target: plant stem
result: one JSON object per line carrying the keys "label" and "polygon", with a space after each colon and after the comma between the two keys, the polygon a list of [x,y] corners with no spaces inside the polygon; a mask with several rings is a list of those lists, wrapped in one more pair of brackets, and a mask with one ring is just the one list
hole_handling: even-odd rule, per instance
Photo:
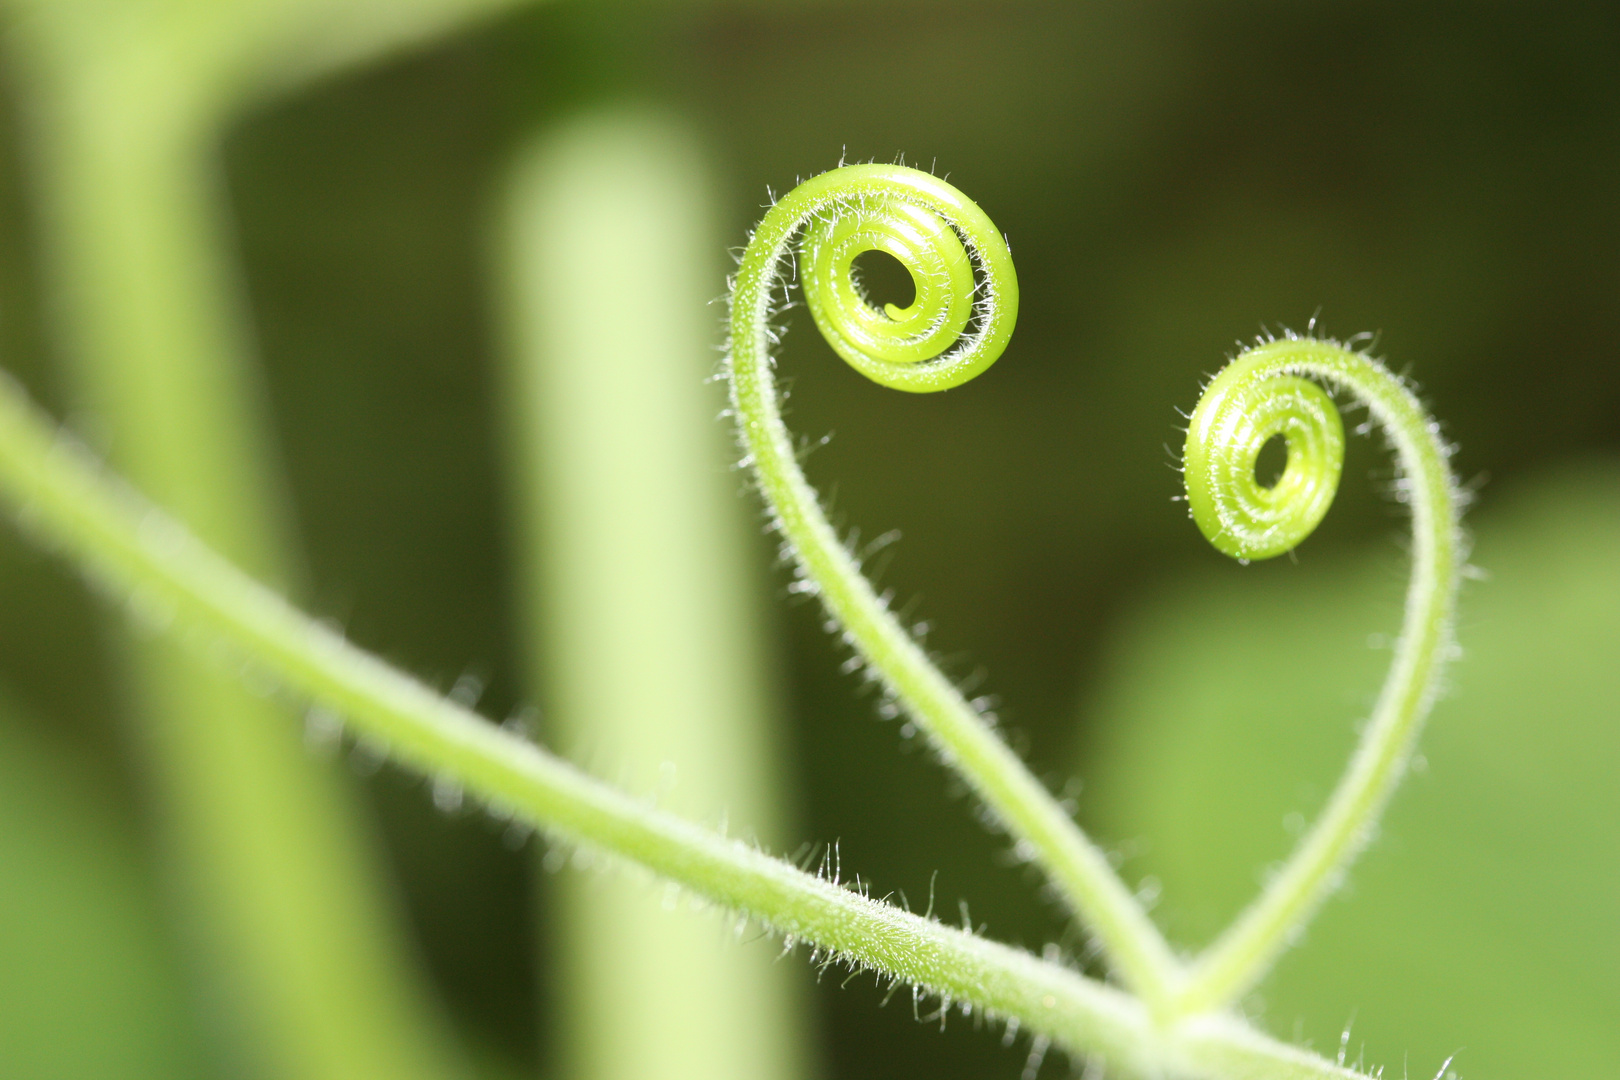
{"label": "plant stem", "polygon": [[1132,997],[1020,951],[914,915],[800,871],[740,841],[719,836],[613,789],[402,674],[308,617],[213,553],[185,529],[101,469],[81,446],[42,417],[10,379],[0,376],[0,494],[39,543],[57,549],[149,625],[165,627],[210,655],[277,678],[283,689],[338,711],[369,741],[388,749],[402,764],[461,784],[491,808],[629,860],[716,902],[852,963],[1004,1019],[1017,1019],[1025,1031],[1045,1035],[1077,1057],[1103,1057],[1114,1075],[1154,1080],[1179,1077],[1214,1080],[1349,1078],[1358,1075],[1257,1034],[1230,1017],[1164,1028]]}
{"label": "plant stem", "polygon": [[1404,383],[1371,358],[1329,341],[1290,339],[1265,344],[1243,354],[1216,378],[1237,384],[1289,375],[1307,375],[1348,391],[1366,404],[1395,447],[1401,471],[1396,493],[1413,517],[1413,567],[1402,630],[1391,669],[1357,749],[1323,813],[1286,864],[1245,912],[1195,963],[1175,1008],[1179,1014],[1202,1013],[1234,1002],[1268,971],[1275,959],[1341,879],[1347,865],[1368,842],[1385,805],[1403,775],[1422,724],[1433,700],[1440,668],[1453,650],[1452,625],[1462,546],[1457,495],[1448,464],[1449,451],[1436,424]]}
{"label": "plant stem", "polygon": [[[725,817],[736,834],[781,843],[781,784],[772,735],[779,712],[767,681],[743,501],[729,472],[716,387],[703,384],[714,365],[712,313],[705,306],[719,274],[711,186],[696,141],[679,119],[654,109],[620,106],[589,111],[521,149],[499,224],[509,357],[504,369],[516,545],[534,691],[544,691],[543,733],[563,754],[600,761],[633,790],[657,791],[658,804],[698,819]],[[658,894],[632,882],[568,873],[544,884],[551,954],[559,961],[548,1025],[560,1049],[561,1073],[575,1080],[699,1076],[715,1080],[790,1080],[804,1071],[794,970],[761,950],[717,949],[711,918],[661,910]],[[637,1017],[633,1038],[624,1031],[626,1014]]]}
{"label": "plant stem", "polygon": [[1000,336],[992,352],[970,343],[960,362],[953,352],[938,362],[868,363],[859,370],[890,385],[913,391],[943,389],[970,378],[994,360],[1011,329],[1011,314],[997,307],[1016,309],[1016,289],[1004,243],[982,211],[954,189],[930,175],[896,166],[849,166],[807,181],[774,203],[745,250],[732,297],[730,376],[737,420],[749,461],[808,587],[817,593],[872,671],[933,740],[946,765],[961,774],[1033,860],[1038,862],[1099,942],[1118,977],[1156,1009],[1168,1000],[1179,977],[1179,964],[1156,927],[1099,850],[931,660],[880,599],[834,531],[804,475],[778,407],[770,350],[773,295],[782,280],[782,267],[796,234],[812,220],[874,217],[888,199],[924,206],[951,223],[986,267],[986,296],[979,301],[985,337]]}

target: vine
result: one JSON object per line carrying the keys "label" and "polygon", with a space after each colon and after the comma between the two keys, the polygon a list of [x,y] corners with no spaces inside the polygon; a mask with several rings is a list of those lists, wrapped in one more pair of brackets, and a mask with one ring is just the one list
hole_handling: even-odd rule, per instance
{"label": "vine", "polygon": [[[1215,379],[1191,418],[1186,456],[1191,511],[1215,546],[1242,559],[1275,556],[1305,537],[1324,513],[1341,469],[1342,433],[1336,410],[1315,379],[1357,396],[1390,436],[1402,467],[1397,493],[1414,515],[1414,570],[1397,658],[1355,755],[1320,819],[1258,899],[1202,957],[1181,961],[1103,856],[919,647],[861,575],[857,558],[840,544],[801,471],[777,406],[771,359],[773,296],[797,237],[816,322],[845,359],[883,384],[917,392],[957,386],[995,362],[1010,336],[1018,292],[1005,244],[980,209],[939,179],[894,165],[837,169],[803,184],[772,206],[747,247],[734,287],[729,375],[742,442],[807,590],[817,592],[873,673],[1042,866],[1101,943],[1124,990],[871,898],[861,889],[803,872],[754,848],[648,807],[389,667],[245,575],[109,474],[0,376],[0,495],[39,542],[59,550],[148,621],[218,657],[225,641],[248,666],[274,676],[285,693],[334,711],[409,767],[464,788],[497,812],[640,865],[835,961],[892,980],[993,1019],[1130,1077],[1345,1078],[1363,1075],[1260,1034],[1227,1010],[1263,974],[1365,843],[1404,768],[1451,645],[1450,630],[1461,544],[1447,445],[1408,387],[1374,360],[1339,344],[1307,338],[1266,342],[1240,356]],[[905,309],[872,307],[850,274],[855,257],[874,248],[901,257],[917,280],[917,302]],[[1252,475],[1260,446],[1279,433],[1289,442],[1288,464],[1270,488]]]}
{"label": "vine", "polygon": [[[950,185],[920,170],[888,165],[853,165],[828,172],[803,183],[771,207],[744,251],[732,294],[729,375],[740,438],[778,530],[795,556],[804,591],[816,592],[874,674],[1018,841],[1022,843],[1097,937],[1119,978],[1154,1006],[1169,1000],[1178,963],[1136,899],[1074,822],[904,628],[862,574],[857,557],[840,542],[800,467],[777,403],[770,352],[772,300],[793,241],[801,231],[806,297],[819,327],[837,352],[857,370],[883,385],[913,392],[941,391],[972,379],[999,358],[1011,334],[1019,296],[1007,244],[981,209]],[[916,301],[907,310],[875,310],[851,280],[851,265],[862,250],[884,250],[901,261],[916,282]],[[967,265],[969,255],[978,261],[980,277]]]}
{"label": "vine", "polygon": [[[1215,548],[1244,562],[1281,555],[1303,542],[1325,515],[1340,480],[1345,440],[1337,407],[1317,378],[1364,402],[1394,444],[1401,472],[1395,493],[1414,515],[1413,573],[1395,661],[1351,763],[1317,823],[1261,895],[1203,956],[1186,968],[1105,858],[926,655],[861,573],[858,557],[839,542],[801,468],[778,406],[772,368],[772,297],[799,234],[806,300],[826,340],[852,367],[883,385],[914,392],[949,389],[983,372],[1004,350],[1016,315],[1017,286],[1005,243],[976,204],[932,175],[900,166],[858,165],[831,171],[801,185],[771,207],[743,254],[732,297],[729,373],[741,443],[808,592],[816,592],[873,674],[1034,859],[1098,940],[1115,974],[1166,1022],[1227,1006],[1261,978],[1366,842],[1408,761],[1451,644],[1451,625],[1460,561],[1459,499],[1447,462],[1451,450],[1408,386],[1372,358],[1335,342],[1290,336],[1244,352],[1213,380],[1193,412],[1183,457],[1188,501],[1194,519]],[[907,309],[870,304],[851,273],[855,257],[874,248],[895,256],[911,272],[918,299]],[[1280,435],[1289,454],[1281,477],[1267,486],[1254,475],[1260,448]]]}

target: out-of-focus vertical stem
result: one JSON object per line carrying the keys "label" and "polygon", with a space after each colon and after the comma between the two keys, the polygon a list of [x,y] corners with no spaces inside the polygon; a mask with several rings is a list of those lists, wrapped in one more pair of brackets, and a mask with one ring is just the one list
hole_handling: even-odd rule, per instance
{"label": "out-of-focus vertical stem", "polygon": [[[759,622],[749,582],[746,516],[717,415],[724,402],[705,382],[716,361],[718,268],[709,187],[690,136],[670,118],[625,109],[582,117],[527,149],[513,170],[501,229],[509,361],[506,379],[518,557],[536,681],[547,691],[549,740],[582,761],[690,818],[728,818],[731,830],[769,841],[780,836],[768,719],[774,712],[762,671]],[[556,954],[560,1049],[566,1080],[789,1080],[803,1072],[793,990],[769,947],[741,948],[724,940],[719,920],[684,910],[660,911],[665,891],[619,874],[555,876],[550,942]]]}
{"label": "out-of-focus vertical stem", "polygon": [[[27,89],[56,325],[94,437],[139,486],[251,572],[284,585],[292,577],[284,512],[242,324],[238,283],[226,250],[211,117],[159,36],[78,49],[95,25],[41,8],[16,36]],[[237,678],[166,641],[139,640],[123,648],[152,799],[189,944],[198,957],[206,1006],[225,1033],[230,1074],[281,1078],[425,1080],[459,1073],[445,1030],[404,954],[398,911],[377,883],[378,860],[341,778],[305,752],[301,726],[288,710],[245,691]]]}

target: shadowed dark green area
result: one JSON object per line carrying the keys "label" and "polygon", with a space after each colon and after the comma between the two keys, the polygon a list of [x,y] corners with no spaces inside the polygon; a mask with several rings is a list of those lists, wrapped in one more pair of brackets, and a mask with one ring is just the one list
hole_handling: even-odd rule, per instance
{"label": "shadowed dark green area", "polygon": [[[318,608],[357,640],[448,688],[468,670],[485,679],[484,709],[499,717],[520,705],[497,463],[483,228],[499,171],[519,137],[585,101],[646,96],[687,114],[706,132],[738,245],[767,197],[846,158],[935,163],[1009,235],[1022,287],[1021,321],[1006,357],[973,385],[921,400],[873,387],[843,366],[796,311],[782,361],[795,431],[837,434],[807,465],[841,516],[868,536],[904,530],[883,582],[916,603],[952,673],[977,678],[1054,788],[1092,768],[1072,752],[1139,718],[1088,712],[1077,731],[1073,702],[1113,675],[1114,641],[1146,602],[1218,560],[1182,513],[1170,454],[1202,378],[1262,322],[1382,333],[1379,351],[1416,377],[1457,442],[1464,481],[1481,475],[1481,534],[1499,496],[1552,461],[1620,446],[1620,19],[1595,5],[1504,7],[1176,3],[1141,10],[1055,3],[653,7],[559,5],[308,90],[250,118],[231,137],[225,158],[261,352]],[[991,934],[1035,947],[1065,938],[1060,918],[934,765],[864,704],[813,604],[782,605],[779,646],[792,680],[803,838],[840,842],[845,867],[924,906],[934,870],[941,911],[965,901]],[[1340,742],[1279,745],[1318,786],[1312,795],[1290,779],[1221,838],[1237,879],[1165,877],[1168,926],[1183,941],[1201,940],[1248,895],[1253,869],[1287,850],[1280,816],[1322,797],[1386,654],[1366,649],[1366,633],[1395,626],[1404,574],[1388,461],[1373,440],[1351,438],[1340,500],[1298,557],[1233,578],[1234,610],[1314,628],[1313,604],[1367,612],[1314,667],[1301,663],[1292,692],[1328,719],[1285,729]],[[462,1025],[507,1058],[533,1063],[545,990],[534,963],[525,853],[509,852],[495,823],[437,812],[421,783],[384,770],[371,782],[424,950]],[[1470,724],[1469,694],[1507,699],[1516,668],[1460,664],[1429,741],[1432,771],[1401,798],[1389,836],[1265,993],[1272,1027],[1330,1044],[1353,1006],[1376,1060],[1426,1062],[1467,1041],[1419,1000],[1482,992],[1480,975],[1439,984],[1458,945],[1433,937],[1406,950],[1413,987],[1313,997],[1305,965],[1346,964],[1377,944],[1355,936],[1351,916],[1418,928],[1392,891],[1375,897],[1381,859],[1420,816],[1434,829],[1433,861],[1475,842],[1469,801],[1422,803],[1442,783],[1441,740]],[[85,601],[50,562],[7,533],[0,568],[0,676],[59,739],[49,752],[92,760],[119,790],[123,762]],[[1024,1055],[953,1016],[944,1037],[911,1021],[909,1001],[827,973],[818,990],[825,1074],[840,1077],[1017,1077]],[[5,367],[50,390],[37,324],[36,253],[10,125],[0,155],[0,341]],[[1510,966],[1525,1016],[1578,1025],[1580,982],[1560,975],[1564,944],[1527,939],[1495,920],[1490,955]],[[1460,639],[1478,656],[1491,595],[1536,595],[1529,557],[1492,564],[1495,580],[1465,593]],[[1499,826],[1561,851],[1538,799],[1575,796],[1554,786],[1478,808]],[[1118,802],[1118,839],[1149,833],[1148,813]],[[1190,659],[1162,681],[1192,696],[1205,671]],[[1553,641],[1538,664],[1595,668]],[[1572,882],[1590,882],[1595,855],[1559,863]],[[1541,637],[1538,622],[1495,632],[1509,645]],[[1528,738],[1552,721],[1517,714],[1503,719]],[[1522,1045],[1582,1045],[1579,1026]]]}

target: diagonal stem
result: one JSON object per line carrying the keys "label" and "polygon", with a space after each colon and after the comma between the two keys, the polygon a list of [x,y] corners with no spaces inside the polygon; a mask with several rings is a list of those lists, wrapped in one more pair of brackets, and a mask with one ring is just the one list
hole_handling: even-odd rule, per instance
{"label": "diagonal stem", "polygon": [[[30,154],[54,332],[71,388],[120,464],[209,542],[272,582],[298,577],[242,311],[244,299],[233,263],[216,151],[224,103],[210,74],[232,68],[223,39],[199,67],[187,49],[206,22],[223,36],[239,22],[241,4],[90,4],[53,0],[25,14],[0,2],[9,57],[26,95]],[[184,926],[192,975],[220,993],[205,1026],[226,1054],[263,1061],[266,1073],[321,1078],[384,1074],[400,1080],[466,1076],[453,1034],[406,950],[407,935],[347,778],[313,761],[282,710],[168,640],[131,640],[121,635],[110,642],[135,729],[131,734],[167,883]]]}

